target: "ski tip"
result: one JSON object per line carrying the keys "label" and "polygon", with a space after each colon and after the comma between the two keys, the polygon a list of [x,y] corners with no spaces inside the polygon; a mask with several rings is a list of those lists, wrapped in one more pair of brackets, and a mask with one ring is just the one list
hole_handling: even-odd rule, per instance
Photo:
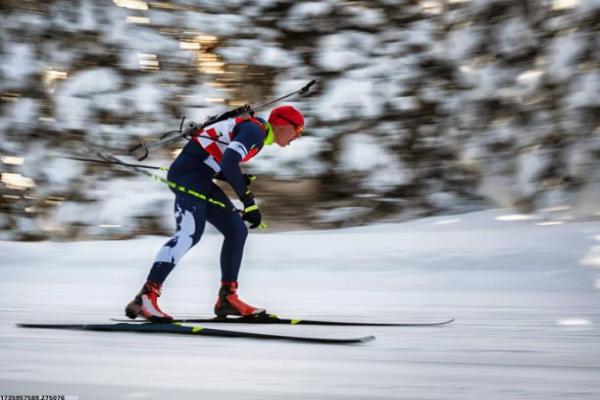
{"label": "ski tip", "polygon": [[31,323],[26,322],[22,323],[16,323],[15,325],[20,328],[42,328],[50,326],[54,326],[53,324],[39,323]]}
{"label": "ski tip", "polygon": [[452,318],[448,319],[448,320],[441,323],[440,325],[444,325],[449,324],[455,322],[455,318]]}
{"label": "ski tip", "polygon": [[365,343],[373,341],[377,338],[376,337],[372,335],[368,335],[370,336],[367,336],[359,338],[359,342],[361,343]]}
{"label": "ski tip", "polygon": [[16,323],[17,328],[30,328],[53,329],[73,329],[74,327],[83,326],[78,324],[74,325],[70,324],[62,324],[42,323]]}

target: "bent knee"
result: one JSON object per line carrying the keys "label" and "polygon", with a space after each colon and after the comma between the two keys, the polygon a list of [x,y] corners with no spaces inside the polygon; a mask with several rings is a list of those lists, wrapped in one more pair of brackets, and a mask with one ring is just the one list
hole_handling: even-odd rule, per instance
{"label": "bent knee", "polygon": [[248,229],[244,222],[241,218],[236,218],[232,220],[230,229],[228,231],[227,237],[233,239],[244,241],[248,234]]}

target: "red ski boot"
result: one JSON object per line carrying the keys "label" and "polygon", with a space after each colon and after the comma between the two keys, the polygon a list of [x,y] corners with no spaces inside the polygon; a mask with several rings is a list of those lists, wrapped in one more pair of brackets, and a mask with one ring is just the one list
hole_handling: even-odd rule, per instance
{"label": "red ski boot", "polygon": [[161,294],[161,285],[156,283],[146,282],[144,286],[134,299],[126,306],[125,311],[126,316],[133,319],[139,316],[153,322],[160,322],[164,323],[173,321],[173,318],[169,315],[161,311],[157,303],[157,299]]}
{"label": "red ski boot", "polygon": [[231,282],[223,281],[220,289],[217,301],[214,308],[215,314],[219,317],[224,317],[228,315],[243,316],[249,316],[266,314],[266,310],[261,308],[257,308],[247,304],[240,300],[237,294],[238,282]]}

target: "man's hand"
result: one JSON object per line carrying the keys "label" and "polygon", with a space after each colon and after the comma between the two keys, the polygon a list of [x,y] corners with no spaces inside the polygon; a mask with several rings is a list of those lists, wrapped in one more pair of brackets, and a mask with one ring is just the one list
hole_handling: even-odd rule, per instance
{"label": "man's hand", "polygon": [[245,195],[241,200],[244,205],[244,211],[243,209],[242,219],[250,223],[249,229],[254,229],[260,226],[262,221],[262,216],[258,207],[255,203],[253,194],[248,190]]}
{"label": "man's hand", "polygon": [[255,180],[256,180],[256,176],[255,176],[251,174],[243,174],[244,180],[246,184],[246,186],[250,186],[251,183]]}

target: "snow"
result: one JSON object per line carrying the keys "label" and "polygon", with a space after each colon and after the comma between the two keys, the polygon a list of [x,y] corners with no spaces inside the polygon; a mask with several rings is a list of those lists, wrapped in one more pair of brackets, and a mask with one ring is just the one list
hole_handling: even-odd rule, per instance
{"label": "snow", "polygon": [[110,68],[91,68],[74,74],[67,80],[60,84],[60,91],[62,95],[73,96],[78,96],[85,97],[93,94],[119,90],[123,84],[122,79],[119,74]]}
{"label": "snow", "polygon": [[457,62],[459,62],[467,58],[477,47],[480,43],[482,34],[477,28],[470,26],[452,30],[448,35],[444,48],[446,57]]}
{"label": "snow", "polygon": [[570,84],[570,92],[565,101],[568,107],[573,108],[588,107],[592,107],[600,105],[600,100],[598,94],[600,91],[600,73],[596,71],[586,73],[575,76],[573,80]]}
{"label": "snow", "polygon": [[[597,244],[600,226],[593,222],[538,226],[539,220],[496,218],[513,214],[512,210],[493,210],[475,213],[327,231],[252,233],[248,239],[239,293],[249,302],[263,305],[282,316],[365,321],[433,321],[455,316],[453,325],[434,328],[396,328],[276,326],[215,327],[256,332],[341,337],[374,334],[378,340],[364,345],[341,346],[269,342],[246,339],[20,329],[16,322],[109,322],[109,317],[120,317],[124,305],[132,298],[145,278],[152,258],[166,238],[150,237],[124,241],[53,243],[0,242],[1,271],[0,290],[0,341],[3,355],[0,361],[0,385],[4,393],[53,393],[77,396],[81,399],[181,398],[318,399],[375,398],[388,399],[537,399],[560,398],[595,399],[600,388],[600,365],[598,296],[600,273],[577,262]],[[210,315],[217,288],[221,235],[207,233],[200,244],[189,252],[167,282],[160,300],[164,309],[182,315]]]}
{"label": "snow", "polygon": [[[335,7],[329,2],[325,1],[317,2],[308,1],[306,2],[299,2],[293,5],[289,10],[286,18],[277,20],[277,27],[298,32],[327,29],[330,28],[325,24],[320,23],[319,18],[330,14]],[[307,25],[305,21],[311,21],[311,23]]]}
{"label": "snow", "polygon": [[[413,175],[402,163],[398,156],[385,148],[383,145],[368,134],[352,134],[344,137],[342,143],[342,148],[340,154],[341,162],[340,166],[343,171],[357,171],[369,174],[364,180],[365,186],[377,192],[384,192],[389,188],[408,183],[412,179]],[[373,156],[376,153],[377,157]]]}
{"label": "snow", "polygon": [[548,167],[549,162],[548,157],[542,150],[535,148],[529,151],[521,153],[518,157],[519,166],[517,170],[518,171],[516,183],[520,190],[520,193],[527,196],[532,195],[539,190],[539,178],[544,169]]}
{"label": "snow", "polygon": [[375,84],[372,80],[359,80],[343,77],[328,82],[326,91],[323,96],[315,100],[315,108],[318,112],[319,117],[325,121],[333,121],[343,119],[349,119],[358,113],[364,118],[369,118],[374,117],[380,114],[383,107],[382,102],[384,100],[376,95]]}
{"label": "snow", "polygon": [[393,105],[396,110],[403,111],[409,111],[418,109],[419,104],[415,96],[397,96],[390,99],[390,103]]}
{"label": "snow", "polygon": [[213,14],[188,11],[183,12],[183,21],[180,21],[178,25],[183,28],[194,29],[205,34],[224,36],[233,36],[241,30],[248,29],[250,26],[248,17],[240,14]]}
{"label": "snow", "polygon": [[582,39],[582,33],[578,32],[570,32],[570,33],[556,37],[552,42],[551,48],[549,52],[549,58],[547,67],[548,75],[555,80],[560,81],[570,79],[573,75],[577,67],[576,62],[584,47],[584,42]]}
{"label": "snow", "polygon": [[153,82],[144,82],[123,93],[133,107],[135,111],[147,113],[159,113],[164,112],[164,108],[162,107],[162,103],[165,99],[165,90]]}
{"label": "snow", "polygon": [[12,87],[18,87],[24,84],[29,76],[39,70],[39,61],[36,60],[32,46],[24,43],[10,42],[5,44],[5,48],[3,50],[2,63],[0,63],[0,71],[4,75],[0,85],[3,88]]}
{"label": "snow", "polygon": [[508,55],[517,55],[521,54],[529,49],[533,48],[537,45],[534,34],[528,25],[526,21],[519,17],[520,18],[511,18],[499,27],[497,34],[499,41],[499,51]]}
{"label": "snow", "polygon": [[308,1],[294,4],[289,10],[289,14],[297,18],[305,19],[306,18],[311,18],[322,14],[326,14],[332,11],[333,5],[325,1],[314,2]]}
{"label": "snow", "polygon": [[[110,23],[105,26],[100,25],[104,35],[104,40],[108,43],[116,44],[123,46],[124,54],[139,52],[141,53],[166,54],[173,58],[178,57],[184,57],[185,53],[179,47],[179,42],[173,38],[150,29],[146,29],[146,25],[141,25],[127,22],[127,12],[121,8],[113,7],[107,7],[105,10],[111,13],[104,18],[110,18]],[[125,61],[124,65],[129,65]]]}
{"label": "snow", "polygon": [[69,181],[82,176],[84,171],[84,165],[80,162],[72,160],[60,158],[53,158],[44,162],[47,167],[46,173],[50,182],[52,183],[53,190],[66,190]]}
{"label": "snow", "polygon": [[428,195],[427,199],[432,205],[438,209],[449,210],[458,205],[459,202],[457,198],[453,193],[440,191],[439,192],[435,192]]}
{"label": "snow", "polygon": [[[342,151],[340,155],[342,162],[341,168],[345,170],[362,171],[368,171],[375,168],[379,168],[384,166],[391,161],[391,155],[387,153],[383,145],[377,141],[373,139],[373,137],[366,134],[351,134],[344,137],[342,141]],[[379,156],[373,157],[374,153]]]}
{"label": "snow", "polygon": [[283,50],[275,44],[253,39],[240,39],[238,40],[232,40],[227,42],[227,46],[218,48],[218,53],[224,57],[230,63],[242,63],[254,65],[259,65],[275,67],[292,67],[299,64],[300,62],[296,54]]}
{"label": "snow", "polygon": [[[120,108],[117,102],[119,98],[115,95],[110,95],[119,91],[123,84],[121,77],[113,70],[109,68],[94,68],[77,73],[73,75],[68,79],[59,83],[55,93],[57,124],[60,127],[70,129],[87,129],[91,120],[92,110],[91,106],[97,104],[98,108],[103,109],[109,109]],[[145,101],[141,97],[138,101]]]}
{"label": "snow", "polygon": [[47,30],[51,24],[50,20],[41,14],[26,13],[3,13],[0,17],[1,25],[6,28],[15,31],[22,30],[30,30],[36,32],[43,32]]}
{"label": "snow", "polygon": [[321,151],[329,147],[321,138],[311,137],[302,137],[302,139],[296,141],[288,147],[281,149],[278,145],[266,146],[261,150],[260,157],[247,166],[248,170],[256,174],[262,174],[288,178],[293,177],[309,177],[316,176],[324,172],[326,167],[322,162],[315,158],[308,161],[306,156],[309,154],[316,155]]}
{"label": "snow", "polygon": [[30,98],[17,98],[12,104],[8,103],[9,112],[12,117],[12,122],[19,124],[30,124],[36,120],[38,115],[39,109],[39,104],[37,100]]}
{"label": "snow", "polygon": [[79,7],[80,17],[79,29],[92,31],[97,28],[97,24],[96,20],[94,16],[95,11],[90,1],[91,0],[82,0]]}
{"label": "snow", "polygon": [[483,196],[493,199],[495,205],[502,207],[509,207],[513,205],[513,200],[516,196],[514,186],[512,179],[503,175],[489,174],[484,176],[479,185],[478,189],[478,193]]}
{"label": "snow", "polygon": [[576,200],[574,206],[575,216],[582,216],[587,214],[596,217],[600,216],[600,205],[598,201],[600,194],[600,184],[597,180],[594,184],[589,185],[577,192],[576,196]]}
{"label": "snow", "polygon": [[370,209],[366,207],[340,207],[329,210],[321,212],[319,216],[319,220],[324,223],[337,222],[341,223],[358,218],[370,212]]}
{"label": "snow", "polygon": [[407,44],[418,45],[426,47],[432,47],[435,41],[434,37],[435,31],[435,25],[432,21],[422,20],[424,21],[419,21],[409,24],[406,30],[403,32],[404,38]]}
{"label": "snow", "polygon": [[375,37],[366,33],[347,31],[343,33],[328,35],[322,38],[319,43],[319,50],[316,56],[317,62],[319,66],[328,71],[344,71],[357,66],[367,64],[369,60],[368,53],[375,47],[377,42]]}
{"label": "snow", "polygon": [[499,96],[499,89],[504,86],[511,78],[508,71],[500,69],[496,64],[488,63],[476,67],[464,66],[459,69],[462,73],[461,77],[466,80],[464,81],[474,87],[469,93],[471,99],[476,100],[495,98]]}
{"label": "snow", "polygon": [[588,254],[582,259],[580,261],[581,264],[590,267],[600,268],[600,246],[593,246],[590,250]]}
{"label": "snow", "polygon": [[580,14],[585,15],[589,15],[589,13],[591,13],[600,9],[600,0],[580,0],[577,2],[578,4],[577,10]]}
{"label": "snow", "polygon": [[371,8],[360,6],[348,6],[346,9],[348,13],[352,15],[349,21],[352,25],[366,28],[371,27],[377,27],[377,26],[385,23],[385,19],[383,11],[380,9]]}
{"label": "snow", "polygon": [[[136,225],[132,222],[137,218],[154,213],[153,209],[158,208],[160,215],[172,216],[173,201],[171,192],[162,184],[151,182],[148,177],[143,176],[135,179],[114,179],[104,182],[99,182],[95,190],[89,192],[89,194],[100,200],[92,206],[88,206],[84,219],[93,225],[119,225],[133,230]],[[67,217],[73,214],[68,211],[62,211],[62,205],[58,207],[58,212]],[[57,223],[66,223],[58,217]]]}

